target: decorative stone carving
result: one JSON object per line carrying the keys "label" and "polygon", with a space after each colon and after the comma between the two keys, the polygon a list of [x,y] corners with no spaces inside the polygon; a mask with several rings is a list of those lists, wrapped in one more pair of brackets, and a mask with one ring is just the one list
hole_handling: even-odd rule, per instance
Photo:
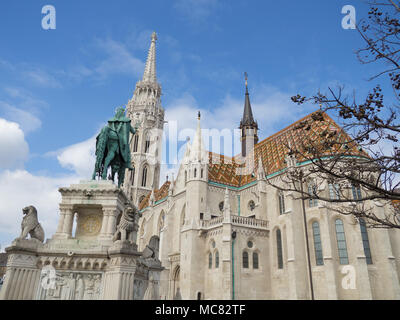
{"label": "decorative stone carving", "polygon": [[129,203],[126,203],[126,207],[123,211],[120,222],[115,233],[113,237],[113,241],[121,240],[124,241],[129,240],[130,235],[133,231],[137,231],[138,220],[141,216],[141,214],[137,209],[136,207]]}
{"label": "decorative stone carving", "polygon": [[27,236],[30,235],[31,239],[36,239],[43,243],[45,235],[44,236],[44,231],[42,227],[38,221],[37,212],[36,208],[35,207],[31,205],[24,208],[22,210],[24,216],[21,225],[21,233],[19,237],[15,240],[21,240],[26,239]]}
{"label": "decorative stone carving", "polygon": [[[53,284],[45,288],[44,286],[40,285],[38,291],[37,300],[97,300],[101,298],[102,288],[103,288],[102,277],[102,273],[92,273],[62,272],[56,272],[56,278]],[[44,277],[48,277],[47,273],[42,273],[41,282],[45,281]]]}

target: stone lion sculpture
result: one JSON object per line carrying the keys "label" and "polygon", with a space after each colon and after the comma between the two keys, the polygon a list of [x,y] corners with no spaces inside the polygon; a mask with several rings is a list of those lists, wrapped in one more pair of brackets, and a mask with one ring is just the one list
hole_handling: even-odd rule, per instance
{"label": "stone lion sculpture", "polygon": [[45,236],[44,231],[38,220],[37,213],[37,211],[35,207],[31,205],[24,208],[22,210],[24,216],[21,225],[21,233],[19,237],[16,239],[21,240],[26,239],[27,236],[30,235],[31,239],[36,239],[40,241],[41,242],[43,242]]}
{"label": "stone lion sculpture", "polygon": [[123,211],[120,221],[117,227],[117,229],[113,237],[113,241],[121,240],[124,241],[129,240],[130,236],[130,234],[134,231],[136,231],[137,223],[137,219],[142,216],[141,215],[135,207],[129,203],[128,202],[126,207]]}

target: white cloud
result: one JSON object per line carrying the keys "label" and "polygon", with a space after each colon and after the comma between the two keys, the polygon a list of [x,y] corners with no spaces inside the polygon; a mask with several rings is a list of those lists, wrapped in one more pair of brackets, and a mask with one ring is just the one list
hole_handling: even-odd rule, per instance
{"label": "white cloud", "polygon": [[41,120],[32,113],[2,101],[0,101],[0,110],[5,118],[18,123],[23,131],[26,133],[37,130],[42,124]]}
{"label": "white cloud", "polygon": [[42,225],[45,231],[46,238],[50,238],[56,229],[59,215],[58,205],[61,199],[61,196],[57,189],[62,186],[68,186],[72,183],[79,181],[79,177],[74,175],[57,178],[53,178],[42,176],[36,176],[24,170],[17,170],[13,171],[7,170],[0,173],[0,239],[2,248],[7,245],[14,239],[19,236],[20,230],[20,224],[22,220],[22,208],[29,205],[33,205],[37,208],[39,221]]}
{"label": "white cloud", "polygon": [[[197,102],[190,94],[184,94],[182,97],[173,101],[166,107],[166,121],[177,121],[178,125],[178,132],[187,129],[195,130],[197,121],[197,112],[201,110],[201,125],[202,129],[216,129],[220,130],[224,129],[233,130],[238,128],[243,114],[244,102],[244,95],[240,98],[233,97],[229,94],[217,104],[206,109],[199,107]],[[258,123],[260,131],[259,136],[260,140],[264,139],[294,122],[314,110],[306,107],[300,108],[290,100],[290,94],[269,86],[263,85],[254,90],[255,94],[250,94],[250,99],[254,118]]]}
{"label": "white cloud", "polygon": [[56,152],[58,161],[62,167],[69,169],[75,172],[78,176],[90,179],[94,168],[95,160],[95,156],[96,138],[95,136],[87,140],[67,147],[61,150]]}
{"label": "white cloud", "polygon": [[0,118],[0,169],[21,168],[28,157],[29,149],[27,142],[25,141],[25,137],[23,132],[17,123],[8,121],[4,119]]}
{"label": "white cloud", "polygon": [[[94,164],[95,136],[85,141],[67,147],[57,151],[46,153],[50,156],[56,156],[61,166],[70,169],[74,173],[58,177],[51,177],[43,175],[36,175],[22,169],[0,171],[0,242],[2,247],[8,244],[19,235],[22,216],[21,209],[26,206],[33,205],[37,208],[40,222],[45,230],[46,238],[50,238],[55,232],[59,216],[59,211],[58,206],[61,200],[61,196],[58,190],[59,187],[68,186],[73,183],[77,183],[81,180],[85,180],[90,179]],[[15,139],[18,135],[23,138],[23,133],[16,123],[10,123],[0,118],[0,156],[6,154],[16,156],[17,152],[3,152],[2,145],[2,136],[9,137],[2,132],[3,122],[14,130],[12,135]],[[22,165],[28,154],[27,150],[24,157],[19,161]],[[17,164],[17,159],[11,159],[10,163]],[[24,140],[22,140],[25,144],[27,149],[28,146]]]}
{"label": "white cloud", "polygon": [[29,81],[32,83],[41,87],[47,87],[52,88],[61,87],[61,83],[52,75],[46,71],[42,69],[36,68],[32,69],[30,69],[22,71],[21,72],[23,77],[24,77]]}
{"label": "white cloud", "polygon": [[106,56],[102,61],[98,63],[94,70],[100,77],[104,78],[112,74],[121,73],[130,74],[133,76],[138,76],[143,72],[144,68],[144,62],[137,58],[132,55],[124,44],[113,40],[109,38],[110,39],[97,39],[95,43],[97,48],[102,50],[102,51]]}
{"label": "white cloud", "polygon": [[218,5],[218,0],[176,0],[174,4],[174,8],[185,18],[193,22],[201,22],[208,17],[217,9]]}

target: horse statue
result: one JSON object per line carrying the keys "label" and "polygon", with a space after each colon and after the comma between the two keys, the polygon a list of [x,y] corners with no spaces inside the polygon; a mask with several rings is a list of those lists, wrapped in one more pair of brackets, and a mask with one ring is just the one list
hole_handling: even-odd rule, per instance
{"label": "horse statue", "polygon": [[107,177],[108,168],[111,167],[111,174],[108,178],[114,181],[115,175],[118,174],[118,188],[123,184],[126,169],[132,170],[129,143],[129,133],[135,134],[138,129],[131,126],[131,120],[125,116],[125,108],[121,107],[117,109],[114,117],[108,120],[108,124],[104,126],[96,138],[96,159],[94,171],[92,177],[93,181],[97,176],[106,181]]}

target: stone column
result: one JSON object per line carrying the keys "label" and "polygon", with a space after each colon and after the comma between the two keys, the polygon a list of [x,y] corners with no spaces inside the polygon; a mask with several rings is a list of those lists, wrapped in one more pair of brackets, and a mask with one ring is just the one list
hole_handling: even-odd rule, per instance
{"label": "stone column", "polygon": [[[302,299],[311,299],[310,283],[307,258],[306,243],[303,214],[302,201],[295,198],[295,195],[290,193],[287,198],[288,208],[291,208],[291,212],[283,215],[280,215],[278,219],[284,219],[281,224],[286,224],[287,263],[289,290],[289,299],[293,300]],[[284,248],[285,235],[283,228],[281,231],[282,235],[283,247]]]}
{"label": "stone column", "polygon": [[[298,273],[296,273],[295,256],[295,251],[293,235],[291,227],[291,221],[287,219],[286,226],[287,260],[287,267],[289,291],[289,299],[294,300],[298,299],[297,287],[298,285],[296,279],[298,277]],[[285,234],[281,228],[282,250],[284,247],[284,238]]]}
{"label": "stone column", "polygon": [[62,232],[63,238],[67,238],[67,239],[72,237],[72,231],[74,215],[73,207],[72,206],[68,206],[67,208],[66,206],[64,213],[63,230]]}
{"label": "stone column", "polygon": [[[338,300],[337,281],[337,272],[336,265],[333,259],[333,254],[331,235],[331,226],[329,218],[329,213],[327,211],[321,214],[320,225],[320,230],[322,246],[324,265],[324,270],[326,282],[327,299],[332,300]],[[336,239],[333,240],[336,241]]]}
{"label": "stone column", "polygon": [[117,213],[118,211],[114,208],[108,210],[108,218],[107,231],[107,235],[111,237],[113,236],[116,230],[116,225]]}
{"label": "stone column", "polygon": [[[220,298],[224,300],[229,300],[233,299],[233,292],[235,289],[235,299],[238,299],[236,290],[238,281],[240,274],[240,264],[234,262],[240,261],[241,257],[236,255],[235,254],[240,251],[236,250],[237,246],[237,242],[238,234],[236,235],[236,239],[232,239],[232,233],[233,231],[231,219],[231,211],[228,209],[226,212],[224,209],[224,218],[222,228],[222,247],[220,253],[220,257],[222,261],[221,266],[223,271],[223,275],[221,281],[221,285],[223,289],[223,294]],[[236,256],[232,256],[232,244],[233,242],[234,249],[233,254]],[[202,292],[202,296],[206,293]],[[208,255],[206,258],[208,262]]]}
{"label": "stone column", "polygon": [[103,213],[102,224],[99,236],[99,238],[105,239],[103,238],[108,238],[107,235],[107,230],[109,219],[109,210],[104,208],[102,209]]}
{"label": "stone column", "polygon": [[372,294],[371,287],[364,249],[361,234],[360,225],[357,221],[353,226],[352,234],[354,238],[354,246],[356,253],[355,270],[356,268],[356,281],[357,289],[359,293],[359,298],[362,300],[372,300]]}
{"label": "stone column", "polygon": [[[399,279],[396,266],[396,258],[394,255],[390,239],[389,230],[372,230],[376,235],[376,239],[378,239],[379,245],[379,252],[372,252],[372,258],[374,262],[381,268],[380,270],[382,275],[381,278],[385,283],[386,293],[385,299],[389,299],[400,300],[400,286]],[[385,212],[384,213],[385,208],[383,204],[377,201],[375,202],[376,210],[379,216],[384,216]],[[374,258],[374,255],[378,257]],[[379,261],[375,261],[378,259]]]}
{"label": "stone column", "polygon": [[[74,208],[70,205],[59,204],[60,211],[60,215],[56,232],[53,236],[53,238],[67,238],[68,232],[68,227],[67,225],[69,221],[68,220],[70,215],[72,215],[73,209]],[[71,225],[71,229],[72,231],[72,227]]]}

